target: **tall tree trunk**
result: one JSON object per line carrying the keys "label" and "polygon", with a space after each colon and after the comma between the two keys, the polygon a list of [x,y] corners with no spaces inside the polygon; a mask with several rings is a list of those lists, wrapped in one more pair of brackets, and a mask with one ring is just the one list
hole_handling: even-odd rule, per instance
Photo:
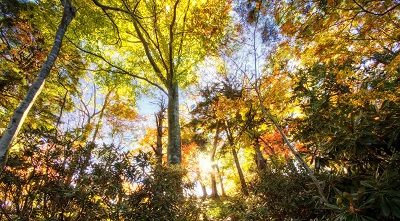
{"label": "tall tree trunk", "polygon": [[260,144],[258,140],[258,138],[256,138],[254,143],[255,157],[256,164],[258,169],[260,170],[264,170],[266,167],[266,160],[264,158],[260,149]]}
{"label": "tall tree trunk", "polygon": [[321,198],[324,203],[328,203],[328,201],[324,194],[323,189],[320,183],[309,166],[307,164],[303,158],[301,156],[294,148],[292,144],[288,139],[286,135],[278,123],[266,109],[263,103],[262,102],[261,94],[260,93],[259,88],[256,81],[256,85],[255,88],[259,101],[260,106],[264,115],[269,119],[278,130],[281,135],[282,136],[284,141],[288,147],[291,152],[307,172],[316,187],[319,194]]}
{"label": "tall tree trunk", "polygon": [[240,163],[238,158],[236,149],[233,146],[232,148],[232,154],[234,158],[234,162],[237,169],[241,185],[242,189],[242,193],[246,196],[248,195],[247,186],[244,177],[243,172],[241,168]]}
{"label": "tall tree trunk", "polygon": [[168,164],[181,164],[182,160],[181,155],[181,137],[179,117],[179,90],[178,83],[176,81],[172,83],[170,88],[168,88],[168,144],[167,155],[168,161],[167,159]]}
{"label": "tall tree trunk", "polygon": [[215,155],[218,143],[218,139],[220,131],[219,121],[218,123],[217,121],[216,129],[216,133],[214,138],[213,147],[213,148],[210,155],[210,162],[212,165],[211,178],[211,186],[212,188],[211,197],[215,198],[218,197],[217,185],[216,180],[215,174],[216,170],[216,165],[214,161],[215,161]]}
{"label": "tall tree trunk", "polygon": [[165,114],[164,113],[166,109],[164,101],[165,100],[161,98],[159,105],[160,110],[159,111],[159,112],[155,114],[156,121],[157,137],[156,146],[157,147],[153,148],[156,155],[157,165],[159,167],[163,166],[162,165],[163,149],[162,137],[163,139],[163,122],[165,118]]}
{"label": "tall tree trunk", "polygon": [[206,186],[204,185],[202,177],[199,169],[196,169],[196,172],[200,185],[201,186],[203,195],[202,198],[206,198],[207,197],[207,193]]}
{"label": "tall tree trunk", "polygon": [[225,130],[227,134],[228,141],[231,148],[231,151],[234,158],[234,162],[237,170],[238,172],[239,177],[242,189],[242,193],[246,196],[248,195],[247,186],[244,177],[237,154],[237,152],[234,146],[234,139],[230,129],[227,122],[225,122]]}
{"label": "tall tree trunk", "polygon": [[[266,118],[266,120],[269,119],[278,130],[285,142],[291,152],[299,162],[305,169],[312,180],[317,189],[318,192],[323,202],[327,204],[329,202],[328,201],[324,194],[323,189],[320,183],[311,169],[304,160],[301,156],[294,148],[292,144],[288,139],[286,135],[283,131],[281,127],[271,114],[269,113],[263,103],[263,100],[261,95],[260,88],[258,82],[259,78],[258,77],[258,68],[257,70],[258,64],[258,56],[256,55],[257,51],[257,47],[256,43],[257,41],[256,36],[256,32],[257,28],[256,28],[254,32],[253,43],[252,48],[253,46],[254,58],[254,63],[255,71],[254,69],[255,77],[255,86],[254,88],[258,98],[261,109],[263,114]],[[256,27],[257,27],[258,19],[256,22]]]}
{"label": "tall tree trunk", "polygon": [[169,71],[167,71],[168,95],[169,100],[168,105],[168,125],[169,137],[167,156],[168,160],[168,164],[173,164],[181,165],[182,161],[181,152],[181,136],[179,118],[179,87],[175,70],[174,44],[175,38],[174,27],[176,24],[177,7],[180,1],[176,1],[173,8],[173,16],[169,26],[168,62]]}
{"label": "tall tree trunk", "polygon": [[266,109],[262,101],[262,100],[258,85],[256,80],[256,82],[255,89],[258,97],[260,106],[263,113],[266,117],[268,119],[272,122],[275,127],[276,127],[283,138],[284,141],[288,147],[291,152],[307,172],[316,187],[319,194],[321,198],[324,203],[328,203],[328,201],[324,194],[323,189],[320,183],[311,169],[307,164],[303,158],[301,156],[294,148],[292,144],[287,137],[278,123],[273,117]]}
{"label": "tall tree trunk", "polygon": [[221,173],[217,164],[215,165],[216,167],[220,182],[221,192],[222,196],[226,196],[225,190],[224,188],[223,181]]}
{"label": "tall tree trunk", "polygon": [[74,17],[76,13],[76,9],[71,6],[71,0],[62,1],[64,8],[63,15],[60,24],[56,33],[53,46],[35,81],[29,89],[26,96],[14,112],[14,113],[5,132],[3,134],[0,140],[0,172],[1,172],[6,163],[9,151],[11,144],[18,133],[30,109],[43,88],[45,81],[49,74],[52,67],[53,66],[58,55],[62,44],[62,40],[64,36],[68,26]]}

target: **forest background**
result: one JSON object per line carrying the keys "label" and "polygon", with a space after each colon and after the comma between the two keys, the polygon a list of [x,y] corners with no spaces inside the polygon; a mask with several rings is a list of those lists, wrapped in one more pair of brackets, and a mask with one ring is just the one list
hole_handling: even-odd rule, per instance
{"label": "forest background", "polygon": [[[399,104],[400,62],[400,0],[326,0],[320,1],[298,0],[285,1],[247,0],[98,0],[73,1],[35,0],[2,0],[0,4],[0,220],[395,220],[400,218],[400,108]],[[150,105],[155,113],[140,113]]]}

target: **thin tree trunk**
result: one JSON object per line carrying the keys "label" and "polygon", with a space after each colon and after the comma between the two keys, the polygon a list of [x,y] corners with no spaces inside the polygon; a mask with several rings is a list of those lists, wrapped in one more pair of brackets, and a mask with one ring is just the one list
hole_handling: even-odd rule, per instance
{"label": "thin tree trunk", "polygon": [[29,89],[24,99],[17,108],[14,113],[6,130],[3,134],[0,140],[0,172],[1,172],[7,161],[9,151],[11,144],[15,138],[19,131],[30,109],[43,88],[45,81],[49,74],[52,67],[53,66],[58,55],[62,44],[62,40],[64,36],[68,26],[72,20],[76,13],[76,9],[71,6],[71,0],[63,1],[64,10],[62,18],[60,24],[56,33],[54,43],[52,48],[35,81]]}
{"label": "thin tree trunk", "polygon": [[[290,151],[305,169],[316,187],[321,198],[324,203],[328,203],[328,201],[324,194],[323,190],[318,180],[315,176],[313,172],[307,164],[302,158],[300,154],[295,150],[293,146],[288,139],[286,135],[278,123],[269,112],[268,112],[263,103],[263,100],[259,88],[260,90],[258,83],[258,63],[256,54],[257,50],[256,41],[256,31],[254,31],[253,42],[253,50],[255,54],[254,56],[255,78],[255,88],[254,88],[257,95],[262,112],[266,118],[270,120],[273,124],[276,127],[283,138]],[[257,27],[258,23],[257,19],[255,26]]]}
{"label": "thin tree trunk", "polygon": [[201,174],[199,169],[196,169],[196,172],[200,185],[201,186],[203,195],[202,198],[206,198],[207,196],[207,192],[206,187],[203,182]]}
{"label": "thin tree trunk", "polygon": [[162,180],[163,172],[162,173],[163,149],[163,141],[162,143],[163,135],[163,124],[165,117],[165,110],[167,109],[165,106],[164,100],[161,96],[160,102],[158,104],[160,109],[159,112],[155,113],[157,138],[156,143],[156,147],[152,146],[153,150],[155,153],[156,160],[155,171],[155,179],[158,180]]}
{"label": "thin tree trunk", "polygon": [[257,167],[260,170],[264,170],[266,167],[266,160],[264,158],[260,149],[260,144],[258,140],[258,138],[256,138],[254,145],[255,155],[255,159]]}
{"label": "thin tree trunk", "polygon": [[240,163],[238,158],[236,149],[234,147],[234,141],[233,136],[231,132],[227,122],[225,122],[225,130],[227,134],[229,145],[230,145],[232,154],[234,158],[234,162],[237,170],[238,172],[239,177],[242,189],[242,193],[246,196],[248,195],[247,186],[244,177],[243,172],[241,168]]}
{"label": "thin tree trunk", "polygon": [[218,197],[217,185],[216,180],[215,174],[216,168],[215,159],[215,155],[218,143],[218,139],[220,131],[219,121],[218,123],[217,121],[216,129],[216,133],[214,138],[213,147],[213,148],[210,155],[210,163],[212,164],[211,179],[211,186],[212,188],[211,197],[216,198]]}
{"label": "thin tree trunk", "polygon": [[215,165],[216,167],[220,182],[221,192],[222,196],[226,196],[226,194],[224,188],[223,181],[221,173],[217,164]]}
{"label": "thin tree trunk", "polygon": [[241,168],[240,163],[238,158],[236,149],[233,146],[232,148],[232,154],[234,158],[234,162],[237,169],[241,185],[242,189],[242,193],[246,196],[248,195],[247,186],[244,177],[243,172]]}
{"label": "thin tree trunk", "polygon": [[168,164],[181,164],[182,160],[181,155],[181,138],[179,118],[179,94],[178,96],[179,90],[178,83],[174,82],[168,90],[168,138],[169,142],[168,143],[167,155],[168,161],[167,159]]}
{"label": "thin tree trunk", "polygon": [[156,148],[155,146],[154,151],[156,155],[157,162],[157,166],[160,167],[162,166],[162,161],[163,153],[162,155],[163,149],[163,145],[162,141],[163,135],[163,122],[165,118],[165,117],[164,113],[166,109],[165,104],[163,99],[161,99],[159,105],[160,109],[158,113],[155,114],[156,121],[157,135]]}
{"label": "thin tree trunk", "polygon": [[163,146],[162,142],[163,132],[163,117],[161,114],[161,112],[159,112],[156,116],[157,134],[157,138],[155,151],[157,162],[157,166],[161,166],[162,164],[162,152]]}
{"label": "thin tree trunk", "polygon": [[300,163],[305,169],[312,180],[317,189],[318,192],[321,198],[324,203],[328,203],[328,201],[324,194],[323,190],[318,180],[311,169],[303,159],[299,153],[295,150],[293,146],[290,142],[280,126],[277,122],[267,110],[262,102],[261,95],[258,87],[257,80],[256,82],[255,89],[258,97],[260,106],[264,115],[271,121],[278,130],[282,137],[283,137],[284,141],[288,147],[291,152]]}
{"label": "thin tree trunk", "polygon": [[106,94],[103,105],[100,111],[98,120],[93,133],[92,140],[91,142],[94,144],[96,140],[101,126],[103,121],[103,117],[105,112],[106,107],[108,106],[109,100],[110,97],[114,89],[112,89]]}

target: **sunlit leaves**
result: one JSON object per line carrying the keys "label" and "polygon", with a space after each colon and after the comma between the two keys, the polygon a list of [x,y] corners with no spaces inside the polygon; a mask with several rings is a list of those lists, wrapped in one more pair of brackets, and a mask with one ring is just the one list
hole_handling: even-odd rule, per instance
{"label": "sunlit leaves", "polygon": [[288,37],[288,41],[295,47],[291,47],[291,54],[302,60],[304,65],[308,65],[315,62],[321,62],[325,63],[333,60],[336,62],[346,60],[350,55],[356,62],[360,62],[363,58],[370,57],[376,52],[388,52],[397,54],[398,34],[398,17],[399,11],[395,2],[385,1],[358,2],[356,1],[332,1],[320,2],[294,1],[289,3],[281,2],[276,2],[272,3],[275,9],[276,21],[279,21],[280,30],[283,35]]}
{"label": "sunlit leaves", "polygon": [[[31,2],[24,2],[10,1],[2,4],[1,13],[2,14],[1,37],[0,43],[2,46],[0,64],[2,70],[0,78],[0,88],[2,100],[7,101],[1,104],[2,108],[1,113],[5,123],[12,112],[20,101],[25,95],[28,89],[36,77],[45,59],[54,35],[54,31],[42,21],[38,21],[39,17],[34,17],[42,8]],[[73,48],[66,48],[64,47],[48,80],[47,84],[41,96],[39,96],[27,122],[48,127],[58,120],[56,116],[61,109],[69,112],[72,108],[70,95],[74,94],[74,90],[78,83],[77,78],[81,73],[78,69],[83,67],[80,57]],[[50,38],[49,38],[48,32],[52,33]],[[11,5],[19,5],[16,8]]]}
{"label": "sunlit leaves", "polygon": [[[90,15],[82,11],[88,18],[85,22],[89,21],[96,22],[93,26],[97,26],[95,42],[91,41],[92,36],[85,34],[90,42],[85,43],[85,48],[91,51],[101,55],[112,63],[135,75],[146,78],[155,83],[163,85],[167,82],[162,79],[166,79],[169,72],[173,71],[175,80],[179,81],[182,86],[187,85],[194,80],[192,68],[203,59],[206,54],[212,53],[219,41],[223,36],[223,30],[227,23],[229,18],[230,3],[223,1],[143,1],[103,1],[102,4],[133,12],[135,15],[123,12],[109,11],[103,11],[99,8],[89,4],[83,4],[90,9]],[[155,63],[150,65],[148,57],[143,49],[144,40],[149,52],[153,58]],[[156,74],[151,74],[155,65],[162,69],[162,73]],[[138,26],[141,34],[137,33],[135,22]],[[117,57],[110,56],[110,52],[114,53]],[[99,20],[103,22],[98,24]]]}

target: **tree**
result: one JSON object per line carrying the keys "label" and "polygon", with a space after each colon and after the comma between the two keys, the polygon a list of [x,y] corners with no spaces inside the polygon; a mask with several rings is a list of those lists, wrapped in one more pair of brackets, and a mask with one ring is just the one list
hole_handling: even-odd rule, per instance
{"label": "tree", "polygon": [[[168,96],[168,147],[167,156],[169,164],[181,164],[181,150],[179,114],[179,86],[183,87],[195,79],[193,69],[205,56],[213,51],[221,39],[224,28],[227,24],[229,17],[230,2],[220,1],[201,2],[179,1],[153,1],[149,2],[133,1],[122,1],[113,4],[92,0],[101,9],[108,18],[108,22],[115,28],[117,34],[113,36],[119,45],[111,45],[109,39],[104,38],[103,47],[97,49],[118,49],[118,54],[125,62],[112,62],[112,56],[103,54],[98,51],[82,49],[101,59],[113,68],[115,73],[127,74],[135,78],[140,79],[151,85],[155,86]],[[105,35],[109,35],[108,29]]]}
{"label": "tree", "polygon": [[52,67],[59,53],[61,46],[63,37],[66,31],[69,24],[75,15],[76,11],[74,7],[71,6],[71,1],[64,1],[63,4],[64,10],[62,18],[56,34],[52,50],[51,50],[46,61],[42,67],[38,76],[35,81],[30,88],[26,96],[17,108],[14,113],[6,130],[3,134],[0,140],[0,166],[2,169],[5,165],[10,146],[22,125],[24,120],[33,104],[36,98],[40,93],[44,85],[44,83],[49,74]]}
{"label": "tree", "polygon": [[[266,23],[260,24],[263,30],[273,30],[272,34],[278,38],[271,38],[270,33],[263,33],[263,42],[276,48],[276,53],[269,54],[269,70],[286,75],[293,79],[295,83],[293,87],[294,97],[299,103],[304,115],[297,117],[294,130],[297,139],[305,144],[305,149],[311,156],[311,161],[319,171],[321,166],[334,168],[343,166],[349,159],[353,166],[351,170],[359,176],[364,173],[375,171],[379,164],[384,168],[381,161],[371,156],[382,155],[391,156],[396,145],[394,136],[384,149],[380,148],[381,138],[374,137],[372,132],[380,123],[372,123],[370,112],[373,108],[380,114],[380,106],[384,109],[390,106],[391,101],[397,100],[393,94],[397,92],[399,71],[398,66],[399,53],[398,46],[398,11],[399,3],[391,1],[325,1],[313,2],[300,0],[287,2],[281,1],[254,1],[243,11],[248,22],[257,25],[260,18],[268,18]],[[351,201],[349,205],[351,214],[348,218],[357,216],[363,208],[359,207],[359,211],[354,210],[355,202]],[[357,158],[362,158],[361,162],[351,162]],[[267,15],[267,11],[273,11],[274,16]],[[331,157],[336,159],[339,164],[330,161]],[[370,143],[379,144],[371,148]],[[392,130],[392,134],[397,134],[397,130]],[[269,113],[264,108],[265,115]]]}

